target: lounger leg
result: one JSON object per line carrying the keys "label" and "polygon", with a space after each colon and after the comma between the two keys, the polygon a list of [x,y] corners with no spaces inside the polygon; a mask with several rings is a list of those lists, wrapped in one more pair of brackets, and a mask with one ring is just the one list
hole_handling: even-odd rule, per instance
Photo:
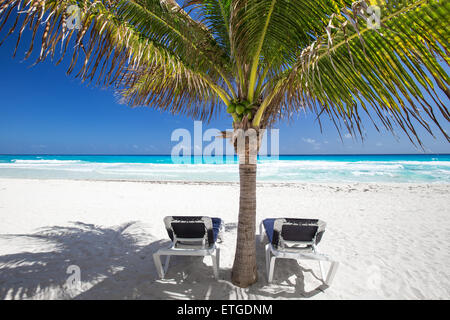
{"label": "lounger leg", "polygon": [[262,243],[264,239],[263,226],[263,222],[261,222],[259,228],[260,237],[259,239],[261,243]]}
{"label": "lounger leg", "polygon": [[213,254],[211,255],[213,266],[214,275],[217,280],[219,278],[218,271],[220,260],[220,249],[217,248],[215,254]]}
{"label": "lounger leg", "polygon": [[225,226],[224,222],[222,222],[219,229],[218,240],[220,240],[220,244],[221,243],[223,242],[223,238],[225,230]]}
{"label": "lounger leg", "polygon": [[323,281],[325,281],[325,275],[323,266],[322,261],[319,260],[318,262],[319,264],[321,275]]}
{"label": "lounger leg", "polygon": [[154,263],[158,274],[161,279],[164,279],[164,273],[160,258],[160,254],[158,252],[153,254]]}
{"label": "lounger leg", "polygon": [[266,247],[266,270],[267,278],[269,278],[269,273],[270,269],[269,271],[270,259],[270,244],[267,244]]}
{"label": "lounger leg", "polygon": [[273,281],[274,269],[276,258],[275,256],[272,256],[270,260],[270,270],[268,282],[271,283]]}
{"label": "lounger leg", "polygon": [[273,279],[274,269],[276,258],[275,256],[271,256],[270,244],[267,244],[266,247],[266,268],[268,280],[268,283],[271,283]]}
{"label": "lounger leg", "polygon": [[329,271],[326,279],[325,282],[328,286],[330,286],[333,280],[339,265],[339,263],[335,261],[334,260],[331,264],[330,269]]}
{"label": "lounger leg", "polygon": [[216,257],[218,271],[220,268],[220,248],[216,248],[217,252],[216,250]]}
{"label": "lounger leg", "polygon": [[164,268],[164,274],[167,274],[167,272],[169,265],[170,259],[170,255],[168,255],[167,254],[165,263]]}

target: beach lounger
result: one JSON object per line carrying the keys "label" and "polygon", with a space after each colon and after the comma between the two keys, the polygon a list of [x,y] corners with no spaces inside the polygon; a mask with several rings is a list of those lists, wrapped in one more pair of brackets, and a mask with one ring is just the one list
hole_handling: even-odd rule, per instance
{"label": "beach lounger", "polygon": [[[211,256],[213,265],[214,275],[218,279],[218,272],[220,257],[220,250],[216,243],[223,229],[224,224],[220,218],[215,218],[196,216],[169,216],[164,218],[165,227],[172,242],[168,247],[159,249],[153,256],[154,262],[160,278],[164,278],[168,268],[171,255],[202,256]],[[166,260],[164,268],[162,267],[160,256],[166,255]]]}
{"label": "beach lounger", "polygon": [[[318,260],[322,278],[326,285],[330,285],[337,270],[338,262],[334,261],[326,255],[319,253],[316,248],[322,237],[325,231],[325,222],[315,219],[272,218],[263,220],[260,225],[260,239],[262,243],[264,237],[263,226],[269,242],[266,246],[266,267],[268,282],[271,283],[273,279],[275,260],[278,258],[283,258],[301,260]],[[322,261],[326,261],[331,263],[328,273],[325,278]]]}

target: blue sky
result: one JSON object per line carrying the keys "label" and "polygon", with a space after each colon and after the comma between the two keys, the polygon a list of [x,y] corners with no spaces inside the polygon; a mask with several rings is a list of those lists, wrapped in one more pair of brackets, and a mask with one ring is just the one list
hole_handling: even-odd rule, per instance
{"label": "blue sky", "polygon": [[[65,75],[69,60],[56,67],[50,60],[42,64],[31,67],[35,59],[23,60],[24,53],[27,49],[29,36],[26,35],[15,59],[11,58],[17,37],[9,38],[0,48],[0,154],[169,154],[176,142],[171,142],[171,132],[178,128],[185,128],[193,132],[193,120],[182,116],[174,116],[143,107],[133,109],[118,103],[118,98],[114,96],[114,92],[84,85],[77,79]],[[366,122],[366,139],[363,143],[346,136],[343,144],[331,122],[324,121],[322,134],[312,114],[300,114],[289,124],[279,124],[280,134],[280,154],[373,154],[396,153],[419,153],[424,152],[412,145],[404,134],[399,130],[397,139],[385,131],[377,132],[371,123]],[[435,129],[436,139],[419,128],[427,153],[450,153],[450,143]],[[231,118],[224,112],[221,117],[204,126],[204,129],[215,128],[222,130],[231,128]],[[450,133],[450,124],[441,117],[444,129]],[[442,94],[441,101],[450,101]]]}

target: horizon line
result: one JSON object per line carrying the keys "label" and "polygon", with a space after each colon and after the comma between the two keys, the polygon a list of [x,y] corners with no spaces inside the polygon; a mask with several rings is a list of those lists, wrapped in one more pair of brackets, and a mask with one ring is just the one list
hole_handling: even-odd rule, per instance
{"label": "horizon line", "polygon": [[[171,154],[95,154],[75,153],[73,154],[55,153],[6,153],[4,154],[0,153],[0,156],[171,156]],[[280,154],[277,156],[364,156],[368,156],[397,155],[450,155],[450,153],[352,153],[338,153],[334,154],[318,153],[316,154]],[[189,155],[192,157],[203,157],[203,155]],[[237,153],[232,155],[223,155],[223,157],[230,156],[237,156]],[[269,157],[276,155],[262,155]],[[209,155],[204,157],[210,157]]]}

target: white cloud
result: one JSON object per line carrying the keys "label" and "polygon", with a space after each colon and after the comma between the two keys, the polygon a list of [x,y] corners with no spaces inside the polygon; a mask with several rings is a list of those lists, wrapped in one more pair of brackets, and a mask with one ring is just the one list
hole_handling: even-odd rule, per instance
{"label": "white cloud", "polygon": [[320,148],[320,143],[318,143],[315,139],[309,138],[302,138],[303,141],[307,143],[312,145],[314,150],[319,150]]}
{"label": "white cloud", "polygon": [[316,142],[316,140],[315,139],[307,138],[302,138],[303,141],[308,143],[311,144],[315,144]]}

